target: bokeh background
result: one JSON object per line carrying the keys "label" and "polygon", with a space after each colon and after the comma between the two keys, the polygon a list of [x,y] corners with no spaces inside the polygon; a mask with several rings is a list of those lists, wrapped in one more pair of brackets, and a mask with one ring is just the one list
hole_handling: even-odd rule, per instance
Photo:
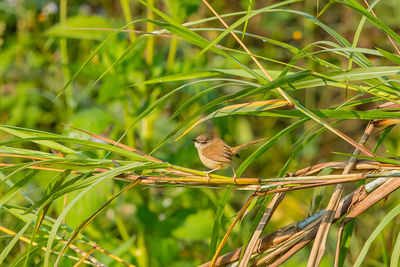
{"label": "bokeh background", "polygon": [[[138,1],[122,0],[103,1],[99,0],[81,1],[72,0],[50,1],[5,0],[0,3],[0,124],[31,128],[86,139],[91,137],[64,126],[66,124],[117,140],[126,132],[121,142],[148,153],[176,127],[194,111],[217,97],[237,89],[234,85],[226,86],[202,97],[189,109],[170,120],[172,114],[188,99],[213,85],[214,83],[195,83],[174,95],[128,131],[129,126],[139,114],[161,97],[184,83],[180,81],[157,83],[144,83],[159,77],[211,69],[232,69],[237,67],[212,52],[199,56],[201,49],[180,39],[167,36],[152,36],[139,40],[135,48],[125,51],[144,32],[160,29],[141,20],[127,28],[139,32],[121,32],[105,44],[72,83],[67,86],[63,94],[59,94],[73,75],[111,32],[103,29],[117,29],[131,21],[143,18],[159,18]],[[178,186],[149,187],[141,186],[121,196],[87,227],[82,234],[127,261],[142,266],[193,266],[209,260],[209,244],[218,202],[224,189],[195,188]],[[204,132],[215,132],[231,145],[237,145],[258,138],[272,136],[297,120],[271,117],[232,116],[212,120],[198,126],[178,142],[169,141],[155,152],[154,156],[177,165],[203,170],[191,139]],[[246,32],[266,37],[301,49],[313,42],[334,40],[331,36],[302,16],[284,12],[272,12],[254,17],[248,22]],[[293,151],[294,145],[304,133],[313,127],[314,122],[308,122],[280,140],[269,152],[264,154],[245,171],[244,177],[277,177]],[[331,152],[352,153],[354,148],[327,131],[309,143],[289,165],[287,170],[292,171],[314,164],[347,158]],[[307,217],[314,189],[289,193],[267,226],[266,233]],[[123,182],[108,180],[90,191],[66,218],[66,224],[74,228],[123,186]],[[396,202],[399,193],[395,193],[383,204],[379,204],[357,220],[347,263],[353,262],[374,225]],[[308,108],[321,109],[339,105],[356,93],[326,86],[299,91],[293,95]],[[352,43],[361,15],[342,5],[333,4],[317,18],[331,27]],[[213,15],[199,0],[177,1],[151,0],[152,4],[180,22],[194,22]],[[399,220],[395,219],[371,248],[368,266],[382,266],[386,264],[399,228]],[[246,36],[243,40],[253,53],[280,62],[289,62],[294,56],[292,52],[276,45]],[[385,34],[367,21],[359,38],[358,47],[394,51]],[[374,11],[394,31],[400,31],[399,0],[380,1]],[[241,191],[233,191],[224,212],[225,231],[250,193]],[[227,252],[241,245],[250,227],[252,216],[250,213],[235,229],[223,251]],[[34,200],[39,199],[53,175],[42,171],[24,189]],[[220,14],[248,10],[249,1],[209,1]],[[399,152],[399,131],[394,128],[378,152],[383,156],[397,156]],[[329,1],[303,1],[286,7],[316,16]],[[352,120],[339,124],[339,128],[355,140],[359,139],[367,122]],[[216,20],[194,25],[193,28],[208,27],[198,33],[211,41],[220,33],[212,28],[223,28]],[[25,224],[9,213],[0,208],[0,223],[17,231]],[[328,251],[322,266],[332,266],[337,231],[334,227],[328,241]],[[343,69],[347,68],[348,60],[336,53],[323,53],[321,58]],[[310,246],[287,262],[285,266],[305,265]],[[295,65],[317,71],[324,69],[311,60],[301,59]],[[6,264],[22,253],[27,245],[21,242],[6,258]],[[375,66],[386,66],[394,64],[383,57],[367,56]],[[56,218],[62,209],[63,199],[58,199],[47,214]],[[218,44],[238,50],[239,44],[229,35]],[[266,59],[264,66],[268,71],[283,70],[283,65]],[[101,254],[95,254],[105,265],[118,266],[111,259]],[[257,9],[277,1],[254,1],[252,8]],[[243,62],[254,69],[254,64],[247,55],[236,55]],[[334,187],[326,187],[322,204],[327,202]],[[11,240],[7,235],[0,235],[0,249]],[[10,202],[15,205],[27,205],[22,197],[17,197]],[[42,261],[39,253],[30,259],[29,266]],[[105,154],[97,151],[84,151],[88,155],[100,158]],[[376,107],[374,102],[356,108],[363,110]],[[249,148],[241,153],[242,160],[255,149]],[[1,131],[0,140],[11,140],[10,136]],[[24,143],[25,147],[41,149],[37,145]],[[378,137],[376,132],[371,138],[371,144],[375,143]],[[230,25],[237,17],[226,18]],[[124,52],[124,58],[111,67]],[[348,192],[355,189],[357,185],[349,185]],[[0,194],[7,191],[7,187],[0,187]],[[73,265],[72,261],[66,261],[64,266]],[[232,175],[229,170],[221,174]],[[90,30],[77,28],[99,28]]]}

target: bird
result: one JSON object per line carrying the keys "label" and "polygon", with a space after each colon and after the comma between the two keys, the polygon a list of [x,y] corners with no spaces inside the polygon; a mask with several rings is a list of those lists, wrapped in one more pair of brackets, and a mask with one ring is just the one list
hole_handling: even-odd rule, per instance
{"label": "bird", "polygon": [[210,169],[209,171],[204,171],[207,175],[208,181],[210,180],[210,173],[211,173],[217,170],[225,169],[231,167],[233,171],[234,176],[233,178],[235,182],[237,177],[236,173],[232,165],[232,161],[234,156],[239,157],[238,151],[249,146],[256,144],[266,139],[267,138],[258,139],[242,145],[232,147],[227,144],[220,138],[210,134],[201,134],[191,141],[195,142],[194,143],[201,161],[206,167]]}

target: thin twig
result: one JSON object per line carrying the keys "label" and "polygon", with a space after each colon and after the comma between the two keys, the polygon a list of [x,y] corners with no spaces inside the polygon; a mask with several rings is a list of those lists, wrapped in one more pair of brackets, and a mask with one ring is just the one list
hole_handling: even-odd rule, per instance
{"label": "thin twig", "polygon": [[[89,260],[85,259],[84,262],[87,264],[98,266],[104,266],[103,264],[98,261],[98,260],[91,256],[89,257],[88,255]],[[35,247],[39,245],[38,243],[27,238],[23,236],[20,236],[19,239],[20,240]],[[0,225],[0,231],[1,231],[11,236],[15,236],[17,233],[7,228]],[[74,246],[70,248],[74,249],[77,253],[78,253],[84,256],[87,253]],[[67,255],[63,256],[74,260],[79,260],[79,258],[73,256]],[[44,251],[47,251],[46,247],[42,246],[40,249]],[[56,255],[60,253],[53,251],[49,252]]]}
{"label": "thin twig", "polygon": [[285,193],[277,193],[273,198],[269,204],[262,217],[248,244],[246,249],[243,255],[243,257],[239,265],[239,267],[243,267],[247,266],[248,263],[256,245],[262,232],[265,228],[272,215],[285,196]]}
{"label": "thin twig", "polygon": [[86,260],[86,258],[90,256],[90,254],[94,252],[96,248],[94,246],[88,253],[81,258],[78,262],[73,265],[73,267],[77,267]]}
{"label": "thin twig", "polygon": [[[230,31],[231,34],[242,47],[260,69],[267,77],[271,82],[273,80],[269,73],[268,73],[256,57],[253,56],[251,52],[238,36],[236,34],[234,31]],[[225,28],[229,28],[228,24],[222,18],[208,2],[207,0],[202,0],[204,4],[208,7],[224,26]],[[279,92],[284,98],[290,106],[293,106],[293,102],[289,99],[286,93],[279,87],[276,88]]]}
{"label": "thin twig", "polygon": [[[388,38],[391,43],[399,55],[400,55],[400,51],[399,49],[392,38],[386,33],[385,34]],[[372,15],[376,18],[377,18],[377,17],[374,11],[371,9],[370,11]],[[367,6],[369,8],[370,6],[367,0],[364,0],[364,2]]]}
{"label": "thin twig", "polygon": [[[331,197],[326,210],[327,210],[318,231],[308,260],[307,267],[319,266],[323,255],[325,251],[325,247],[327,238],[331,224],[333,223],[335,211],[336,211],[339,205],[340,199],[344,189],[344,183],[342,183],[337,185]],[[349,174],[353,169],[357,160],[356,156],[360,153],[360,150],[356,148],[353,153],[354,156],[349,159],[348,163],[343,172],[343,175]],[[369,122],[366,129],[363,134],[359,143],[362,146],[364,146],[375,126],[370,122]]]}
{"label": "thin twig", "polygon": [[225,234],[214,255],[209,266],[214,267],[219,256],[227,240],[229,235],[238,221],[240,220],[248,206],[249,206],[254,197],[256,197],[256,194],[252,194],[248,199],[236,217],[232,224],[229,228],[227,232]]}
{"label": "thin twig", "polygon": [[[302,221],[288,225],[273,232],[261,238],[253,252],[260,254],[264,253],[274,248],[276,249],[292,240],[300,235],[306,237],[308,232],[313,231],[312,229],[317,229],[321,222],[321,218],[326,213],[325,209],[314,214],[308,218]],[[387,196],[396,189],[400,187],[400,179],[379,178],[365,185],[365,191],[375,193],[380,196],[379,200]],[[334,221],[340,219],[348,210],[353,201],[353,197],[357,194],[358,190],[357,190],[352,193],[342,198],[342,199],[334,215]],[[230,252],[219,257],[216,261],[217,266],[225,265],[237,261],[240,256],[242,248],[238,248]],[[375,204],[371,202],[367,203],[364,200],[355,205],[361,205],[365,207],[364,210],[365,210]],[[206,267],[210,266],[210,262],[199,265],[202,267]],[[380,193],[382,192],[381,188],[386,188],[384,193]],[[316,232],[311,238],[312,240],[315,236]],[[288,250],[293,246],[287,246]],[[292,256],[295,252],[293,250]]]}

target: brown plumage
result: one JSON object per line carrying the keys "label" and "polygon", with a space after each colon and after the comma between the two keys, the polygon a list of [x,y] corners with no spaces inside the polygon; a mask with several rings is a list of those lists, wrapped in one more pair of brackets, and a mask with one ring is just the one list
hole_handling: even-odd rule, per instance
{"label": "brown plumage", "polygon": [[193,140],[198,151],[200,159],[205,166],[211,170],[206,172],[208,177],[211,172],[221,169],[225,169],[231,166],[234,173],[234,178],[236,178],[236,174],[231,164],[232,164],[233,156],[239,157],[238,151],[252,145],[260,142],[267,139],[266,138],[260,139],[255,140],[245,144],[234,147],[231,147],[219,138],[212,135],[206,134],[202,134],[197,137]]}

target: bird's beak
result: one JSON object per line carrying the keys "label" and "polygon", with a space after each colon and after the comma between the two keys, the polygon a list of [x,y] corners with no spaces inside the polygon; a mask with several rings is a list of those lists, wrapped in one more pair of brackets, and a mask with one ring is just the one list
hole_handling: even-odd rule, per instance
{"label": "bird's beak", "polygon": [[196,139],[192,139],[191,141],[196,142]]}

